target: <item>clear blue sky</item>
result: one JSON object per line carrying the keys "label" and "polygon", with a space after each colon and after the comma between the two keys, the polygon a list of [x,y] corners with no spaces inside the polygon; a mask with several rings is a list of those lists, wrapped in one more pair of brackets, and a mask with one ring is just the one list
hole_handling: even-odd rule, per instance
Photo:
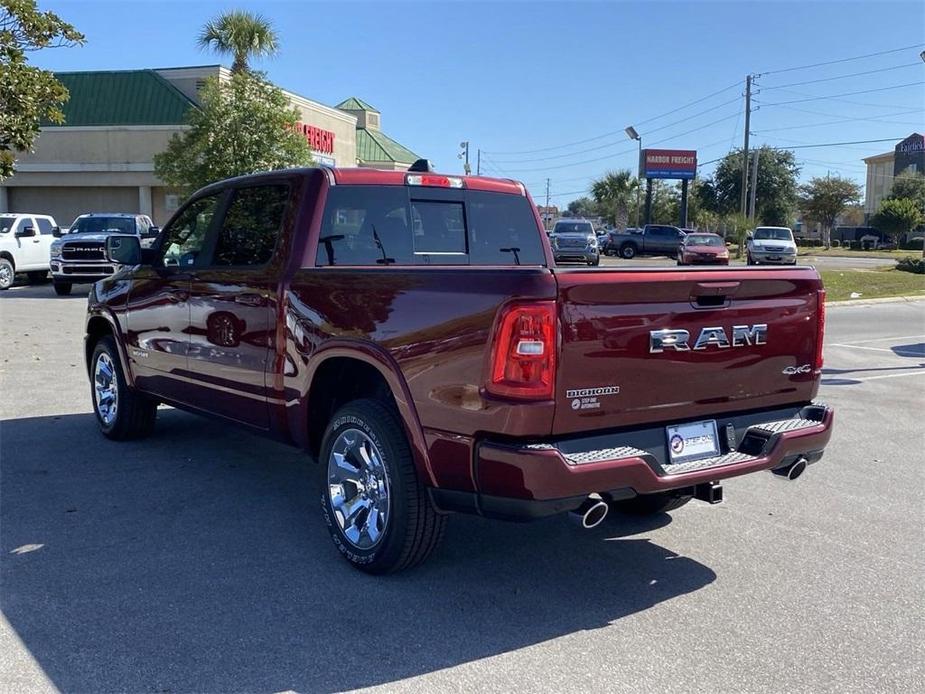
{"label": "clear blue sky", "polygon": [[[56,70],[121,69],[219,63],[219,59],[196,48],[195,37],[203,22],[224,9],[248,8],[270,17],[280,32],[282,51],[276,58],[254,63],[280,86],[330,105],[355,95],[381,109],[383,130],[445,171],[462,170],[456,155],[458,142],[469,139],[474,168],[476,147],[488,152],[482,170],[526,181],[538,202],[543,202],[546,177],[550,177],[554,203],[563,204],[581,194],[593,177],[608,169],[635,167],[636,150],[621,131],[635,123],[646,145],[698,149],[700,162],[716,159],[742,140],[741,93],[746,73],[763,72],[752,119],[753,143],[781,146],[901,137],[925,130],[925,64],[918,55],[925,46],[925,3],[921,2],[602,2],[401,2],[102,2],[39,0],[39,7],[58,12],[88,36],[85,47],[41,52],[32,57],[38,65]],[[864,180],[863,157],[892,149],[892,142],[797,150],[804,178],[833,172]],[[816,68],[769,74],[782,69],[878,52],[918,44],[916,49]],[[735,84],[740,84],[669,116],[648,120]],[[784,85],[895,67],[874,73],[777,89]]]}

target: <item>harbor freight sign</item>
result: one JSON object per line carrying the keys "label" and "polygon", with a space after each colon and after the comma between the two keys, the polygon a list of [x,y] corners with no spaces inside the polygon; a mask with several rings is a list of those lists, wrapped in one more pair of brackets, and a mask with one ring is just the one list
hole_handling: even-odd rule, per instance
{"label": "harbor freight sign", "polygon": [[697,167],[697,151],[687,150],[644,149],[641,153],[640,166],[640,177],[644,178],[665,179],[694,179]]}

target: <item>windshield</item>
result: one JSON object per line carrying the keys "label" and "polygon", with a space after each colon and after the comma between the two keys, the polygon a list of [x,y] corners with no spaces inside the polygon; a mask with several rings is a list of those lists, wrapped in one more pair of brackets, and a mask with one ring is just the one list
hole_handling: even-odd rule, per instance
{"label": "windshield", "polygon": [[792,241],[792,233],[789,229],[783,228],[757,228],[754,233],[753,238],[756,240],[769,240]]}
{"label": "windshield", "polygon": [[588,222],[557,222],[553,233],[560,234],[589,234],[593,233],[592,225]]}
{"label": "windshield", "polygon": [[5,233],[9,232],[12,227],[15,223],[17,217],[11,216],[4,216],[0,218],[0,233]]}
{"label": "windshield", "polygon": [[69,233],[99,233],[112,232],[133,234],[136,233],[135,222],[134,218],[130,217],[98,217],[81,217],[76,220],[70,229]]}
{"label": "windshield", "polygon": [[684,241],[685,245],[694,246],[704,246],[723,247],[724,245],[723,241],[719,236],[700,234],[693,234],[687,236]]}

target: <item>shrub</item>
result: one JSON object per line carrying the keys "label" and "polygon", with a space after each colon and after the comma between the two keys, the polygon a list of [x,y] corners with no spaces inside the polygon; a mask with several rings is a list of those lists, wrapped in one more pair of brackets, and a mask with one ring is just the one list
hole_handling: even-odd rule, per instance
{"label": "shrub", "polygon": [[921,238],[916,238],[910,239],[900,244],[899,248],[903,250],[914,250],[923,251],[923,244],[925,244],[925,238],[919,237]]}
{"label": "shrub", "polygon": [[832,243],[832,247],[837,248],[839,248],[841,244],[840,240],[836,239],[833,239],[831,243]]}
{"label": "shrub", "polygon": [[916,274],[925,274],[925,258],[919,258],[907,257],[901,259],[897,262],[896,269],[902,271],[910,272]]}

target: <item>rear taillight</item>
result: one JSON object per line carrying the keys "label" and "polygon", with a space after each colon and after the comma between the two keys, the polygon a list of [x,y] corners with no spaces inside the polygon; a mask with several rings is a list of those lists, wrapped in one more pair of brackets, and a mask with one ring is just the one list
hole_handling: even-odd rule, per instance
{"label": "rear taillight", "polygon": [[517,304],[506,308],[500,317],[492,350],[491,372],[487,390],[495,395],[524,399],[549,399],[553,397],[556,361],[556,304],[552,300],[527,304]]}
{"label": "rear taillight", "polygon": [[815,361],[814,366],[816,373],[821,372],[824,362],[823,349],[825,326],[825,301],[826,293],[824,289],[820,289],[817,293],[817,325],[816,344]]}

